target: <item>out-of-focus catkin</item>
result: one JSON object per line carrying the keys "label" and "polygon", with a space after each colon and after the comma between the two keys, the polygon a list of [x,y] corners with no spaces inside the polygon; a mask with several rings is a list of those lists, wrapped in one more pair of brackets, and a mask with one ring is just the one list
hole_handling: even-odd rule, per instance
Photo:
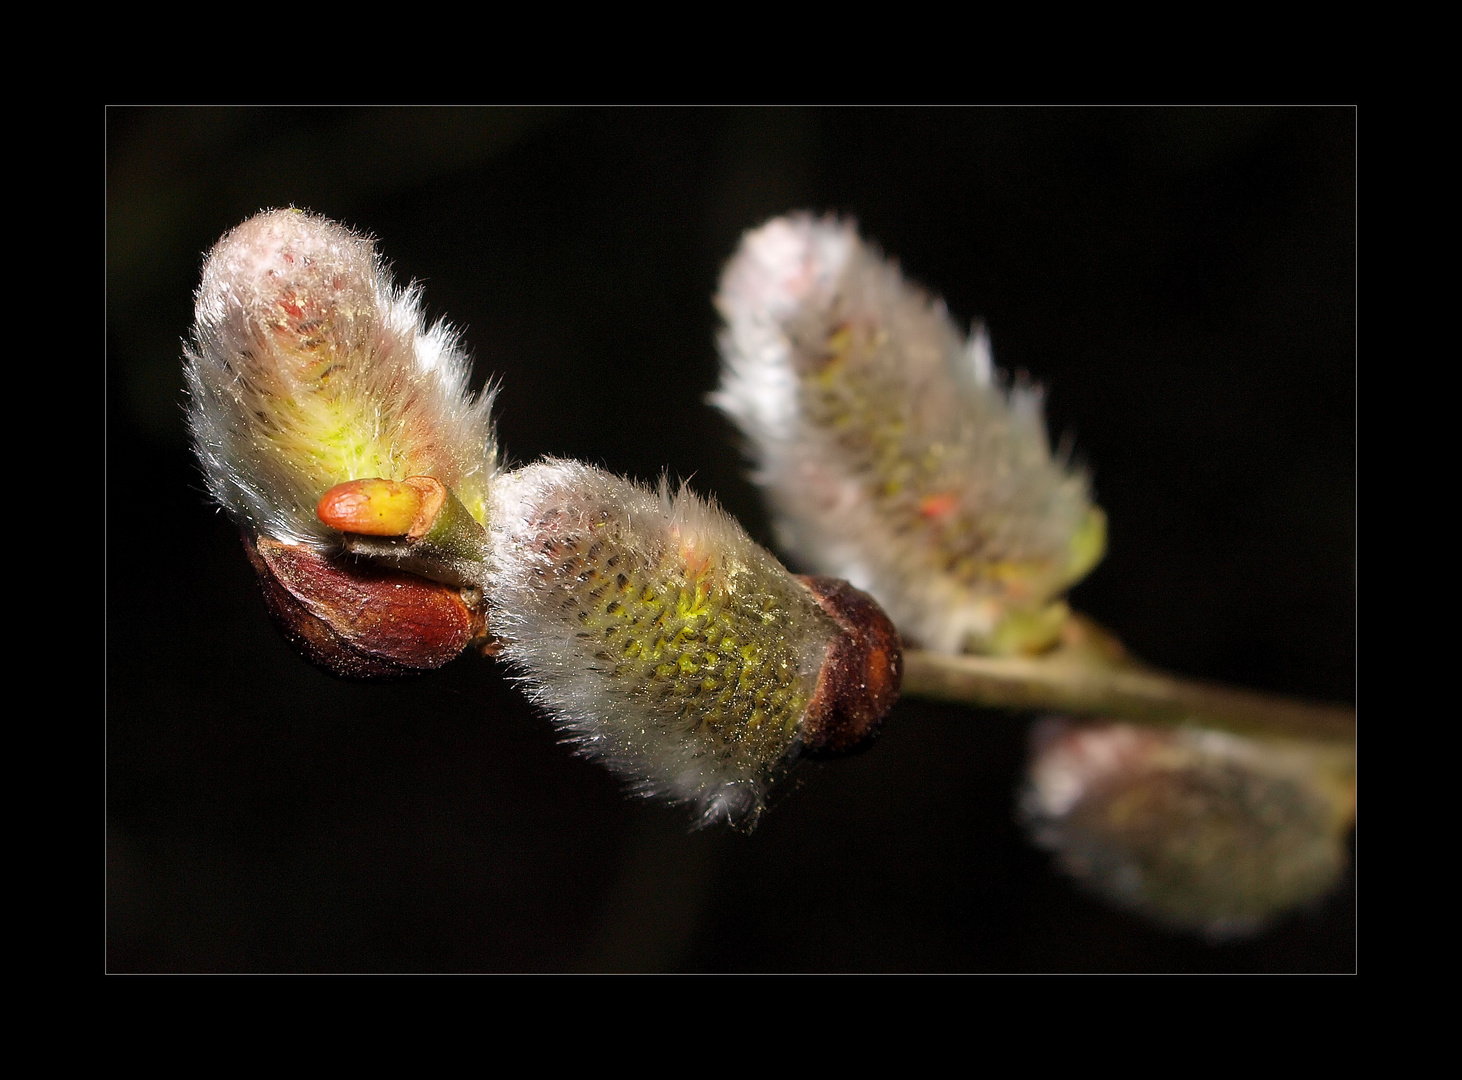
{"label": "out-of-focus catkin", "polygon": [[1167,925],[1220,938],[1253,933],[1282,913],[1322,897],[1336,884],[1348,861],[1344,840],[1355,811],[1354,754],[1346,747],[1246,739],[1203,729],[1155,730],[1123,724],[1078,725],[1048,720],[1033,731],[1029,783],[1022,805],[1035,842],[1052,851],[1061,867],[1097,894]]}
{"label": "out-of-focus catkin", "polygon": [[942,304],[904,281],[897,268],[864,244],[849,223],[803,215],[776,219],[747,235],[723,274],[717,305],[724,319],[722,384],[711,400],[740,425],[773,508],[779,541],[800,566],[846,579],[877,597],[909,640],[935,651],[1017,652],[1038,649],[1052,641],[1066,613],[1059,595],[1099,561],[1105,545],[1104,516],[1091,502],[1086,477],[1052,456],[1045,428],[1040,390],[1020,384],[1007,389],[993,364],[988,337],[978,326],[967,339],[954,326]]}
{"label": "out-of-focus catkin", "polygon": [[794,578],[722,511],[685,490],[654,492],[581,463],[551,460],[503,476],[492,489],[491,628],[539,701],[580,750],[629,780],[637,792],[695,804],[701,821],[755,822],[770,786],[805,750],[848,751],[872,737],[897,695],[902,664],[897,634],[875,604],[842,582]]}

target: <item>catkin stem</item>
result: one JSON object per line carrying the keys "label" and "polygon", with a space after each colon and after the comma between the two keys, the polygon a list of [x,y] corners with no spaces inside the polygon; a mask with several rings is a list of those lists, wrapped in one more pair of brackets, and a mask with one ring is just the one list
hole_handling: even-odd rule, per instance
{"label": "catkin stem", "polygon": [[1073,663],[1058,656],[1047,658],[1017,658],[945,655],[910,649],[904,653],[903,694],[998,708],[1063,711],[1165,725],[1194,724],[1248,736],[1285,737],[1353,744],[1356,732],[1355,711],[1343,706],[1314,703],[1199,681],[1140,667],[1100,667]]}

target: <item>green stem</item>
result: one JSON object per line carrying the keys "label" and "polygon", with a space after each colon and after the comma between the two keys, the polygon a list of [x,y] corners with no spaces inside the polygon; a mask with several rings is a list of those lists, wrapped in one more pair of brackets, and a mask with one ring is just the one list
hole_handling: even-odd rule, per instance
{"label": "green stem", "polygon": [[1248,736],[1290,737],[1353,745],[1357,722],[1353,708],[1308,702],[1184,678],[1141,667],[1103,666],[1074,662],[1058,653],[1045,658],[953,656],[910,650],[904,653],[903,694],[998,708],[1057,711],[1175,726],[1189,723]]}
{"label": "green stem", "polygon": [[448,491],[445,499],[427,532],[418,539],[402,537],[379,537],[344,534],[344,545],[351,552],[420,576],[460,588],[481,588],[484,580],[487,552],[487,533],[452,492]]}

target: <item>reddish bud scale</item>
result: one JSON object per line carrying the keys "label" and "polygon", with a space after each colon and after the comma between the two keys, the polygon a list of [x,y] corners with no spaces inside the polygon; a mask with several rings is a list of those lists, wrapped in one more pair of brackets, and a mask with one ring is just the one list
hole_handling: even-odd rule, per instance
{"label": "reddish bud scale", "polygon": [[413,575],[328,556],[306,545],[286,545],[264,537],[255,542],[245,534],[243,543],[260,581],[268,610],[283,634],[313,662],[338,676],[359,679],[402,675],[443,666],[484,633],[484,616],[480,606],[469,606],[460,591]]}
{"label": "reddish bud scale", "polygon": [[799,575],[799,579],[817,599],[824,612],[835,620],[841,632],[831,642],[802,726],[803,745],[811,753],[839,756],[866,748],[878,734],[886,715],[898,698],[902,676],[902,645],[896,629],[874,599],[842,579]]}

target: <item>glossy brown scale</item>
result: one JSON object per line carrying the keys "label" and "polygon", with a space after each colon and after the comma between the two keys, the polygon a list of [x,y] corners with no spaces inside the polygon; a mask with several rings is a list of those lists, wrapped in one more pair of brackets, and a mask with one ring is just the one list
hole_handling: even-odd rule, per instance
{"label": "glossy brown scale", "polygon": [[878,734],[886,715],[898,698],[902,676],[902,643],[895,627],[872,598],[839,578],[805,576],[797,578],[818,600],[822,608],[836,623],[839,631],[830,644],[803,726],[803,745],[811,752],[826,755],[844,755],[866,748]]}
{"label": "glossy brown scale", "polygon": [[341,677],[358,679],[397,676],[438,668],[454,658],[476,640],[486,643],[485,622],[481,597],[410,574],[379,567],[338,555],[331,556],[304,545],[286,545],[268,538],[252,539],[245,533],[243,545],[258,576],[268,610],[284,636],[312,662]]}

